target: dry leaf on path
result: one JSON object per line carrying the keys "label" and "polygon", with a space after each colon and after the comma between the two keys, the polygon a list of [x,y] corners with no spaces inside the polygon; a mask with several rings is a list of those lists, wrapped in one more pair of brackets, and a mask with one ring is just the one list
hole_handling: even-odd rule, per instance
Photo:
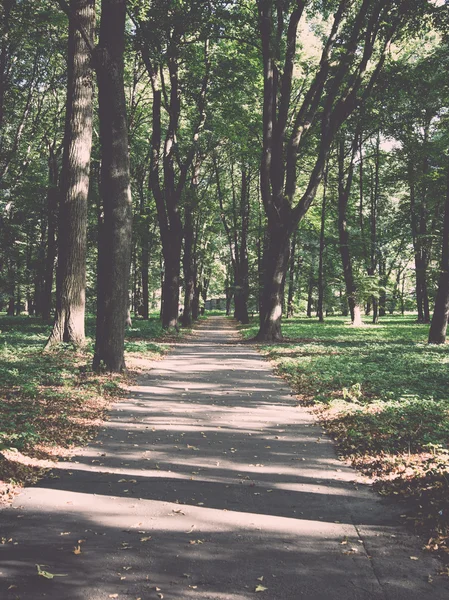
{"label": "dry leaf on path", "polygon": [[262,592],[267,590],[268,588],[262,585],[257,585],[255,589],[255,592]]}

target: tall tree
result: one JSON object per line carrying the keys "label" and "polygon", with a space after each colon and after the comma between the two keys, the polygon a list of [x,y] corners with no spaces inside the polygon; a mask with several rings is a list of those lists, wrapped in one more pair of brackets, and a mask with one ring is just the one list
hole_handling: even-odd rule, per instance
{"label": "tall tree", "polygon": [[[82,345],[85,339],[86,236],[87,226],[87,200],[89,185],[90,160],[92,140],[92,80],[90,48],[93,44],[95,20],[95,0],[71,0],[69,14],[68,70],[66,116],[59,212],[58,242],[57,293],[56,314],[52,332],[47,343],[46,349],[62,341]],[[80,26],[84,30],[85,40],[80,31]]]}
{"label": "tall tree", "polygon": [[446,342],[446,332],[448,323],[449,311],[449,167],[447,173],[447,183],[443,230],[442,251],[440,266],[440,272],[434,310],[429,333],[428,342],[434,344],[441,344]]}
{"label": "tall tree", "polygon": [[[360,0],[356,2],[340,0],[330,23],[329,34],[324,42],[320,60],[311,79],[304,75],[299,93],[294,94],[294,68],[297,57],[298,26],[310,3],[305,0],[278,4],[272,0],[258,0],[259,28],[261,38],[264,75],[263,146],[261,165],[261,193],[267,217],[267,246],[264,259],[264,288],[258,340],[276,340],[282,337],[281,326],[283,283],[287,266],[289,241],[291,235],[310,207],[320,183],[329,148],[339,127],[357,107],[362,97],[368,95],[382,67],[387,49],[400,26],[414,6],[406,0]],[[316,136],[313,167],[305,179],[304,190],[297,201],[297,164],[300,153],[310,146],[312,131]]]}
{"label": "tall tree", "polygon": [[132,209],[126,104],[124,89],[124,67],[126,0],[102,0],[99,42],[94,52],[99,94],[99,111],[101,154],[101,194],[103,203],[104,219],[100,238],[99,255],[97,314],[95,352],[93,365],[96,370],[103,365],[109,371],[122,371],[125,367],[124,350],[125,325],[128,306],[128,288],[132,241]]}

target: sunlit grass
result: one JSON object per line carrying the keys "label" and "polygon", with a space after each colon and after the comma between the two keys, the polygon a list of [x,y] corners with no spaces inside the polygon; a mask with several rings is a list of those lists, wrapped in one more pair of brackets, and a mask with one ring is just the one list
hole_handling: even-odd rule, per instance
{"label": "sunlit grass", "polygon": [[[432,538],[431,548],[448,554],[449,514],[449,345],[427,345],[428,325],[417,325],[415,315],[383,317],[379,325],[366,324],[360,328],[353,328],[344,317],[333,317],[320,324],[315,319],[295,318],[282,321],[285,343],[260,345],[260,349],[275,365],[279,373],[289,381],[302,403],[313,407],[337,443],[338,451],[342,457],[349,458],[365,473],[377,479],[381,493],[407,500],[412,518],[419,528]],[[257,322],[241,328],[243,335],[249,339],[257,333]]]}
{"label": "sunlit grass", "polygon": [[[86,319],[87,345],[81,350],[74,350],[70,345],[65,344],[46,353],[42,352],[52,327],[35,318],[26,316],[10,317],[0,315],[0,480],[21,483],[32,481],[36,474],[32,459],[49,459],[72,447],[85,444],[92,438],[112,397],[121,395],[121,386],[127,375],[98,374],[91,371],[95,324],[93,316]],[[132,369],[136,355],[141,359],[152,359],[163,355],[169,347],[158,319],[154,318],[147,321],[135,319],[126,334],[125,352]]]}

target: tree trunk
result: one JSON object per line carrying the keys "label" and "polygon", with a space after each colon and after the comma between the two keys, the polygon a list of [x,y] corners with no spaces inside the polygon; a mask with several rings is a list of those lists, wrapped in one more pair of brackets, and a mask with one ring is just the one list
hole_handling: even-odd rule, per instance
{"label": "tree trunk", "polygon": [[47,191],[47,237],[46,252],[44,268],[44,280],[40,310],[43,321],[48,321],[51,317],[53,281],[55,262],[57,252],[56,233],[58,218],[58,199],[59,195],[58,186],[58,180],[59,176],[57,156],[51,147],[48,162],[49,170],[49,185]]}
{"label": "tree trunk", "polygon": [[428,342],[434,344],[443,344],[446,340],[446,335],[449,313],[449,170],[448,168],[447,185],[444,218],[442,247],[442,251],[440,267],[440,273],[434,311],[430,328]]}
{"label": "tree trunk", "polygon": [[89,175],[92,138],[92,80],[90,51],[77,27],[80,23],[93,44],[95,17],[95,9],[94,0],[71,0],[70,5],[73,16],[69,20],[68,80],[63,161],[61,180],[61,198],[59,214],[58,241],[57,299],[55,321],[46,348],[63,341],[81,345],[85,342],[84,320],[85,316],[87,200],[89,185]]}
{"label": "tree trunk", "polygon": [[346,292],[347,300],[351,317],[351,321],[354,326],[359,326],[362,324],[361,317],[361,310],[357,294],[357,288],[354,279],[350,249],[350,238],[347,226],[347,207],[352,181],[353,165],[353,161],[351,161],[347,180],[345,185],[344,178],[344,142],[341,140],[338,155],[339,164],[338,199],[338,219],[339,241]]}
{"label": "tree trunk", "polygon": [[103,364],[108,371],[120,372],[125,368],[124,351],[125,326],[128,304],[128,287],[131,257],[132,233],[132,204],[130,186],[128,135],[126,115],[126,103],[124,91],[124,61],[126,0],[102,0],[99,46],[95,49],[95,60],[98,82],[101,155],[102,159],[101,172],[101,188],[104,210],[103,244],[100,249],[104,254],[101,263],[105,271],[100,281],[103,286],[102,298],[103,306],[98,306],[95,352],[93,364],[95,370]]}
{"label": "tree trunk", "polygon": [[164,278],[162,296],[162,325],[164,329],[178,329],[179,299],[179,289],[180,279],[181,257],[182,229],[177,234],[173,233],[172,243],[170,245],[168,239],[164,244],[163,250],[164,258]]}
{"label": "tree trunk", "polygon": [[324,322],[324,315],[323,311],[324,299],[324,261],[325,239],[325,228],[326,206],[327,178],[328,166],[326,165],[323,181],[323,193],[322,202],[321,219],[320,236],[319,255],[318,278],[318,294],[317,315],[319,322]]}
{"label": "tree trunk", "polygon": [[260,315],[260,329],[255,339],[259,341],[273,341],[282,340],[281,326],[283,282],[288,262],[289,250],[289,232],[282,226],[274,227],[269,225],[267,231],[267,242],[264,254],[263,262],[264,268],[264,283],[262,297],[262,307]]}
{"label": "tree trunk", "polygon": [[[249,289],[248,280],[248,264],[247,241],[249,222],[249,204],[250,196],[249,177],[246,166],[242,164],[241,175],[240,208],[240,220],[241,224],[240,233],[240,243],[237,251],[236,246],[236,255],[238,251],[238,259],[236,262],[237,269],[235,275],[235,293],[234,297],[235,305],[235,318],[240,322],[244,324],[249,323],[248,306]],[[237,228],[237,221],[233,224]]]}
{"label": "tree trunk", "polygon": [[296,250],[297,230],[294,231],[292,238],[289,260],[289,271],[287,303],[287,309],[286,314],[287,318],[292,317],[293,315],[293,302],[295,290],[295,274]]}
{"label": "tree trunk", "polygon": [[313,317],[312,316],[313,300],[314,278],[313,267],[313,262],[312,262],[310,271],[309,276],[307,292],[307,301],[306,316],[309,318]]}

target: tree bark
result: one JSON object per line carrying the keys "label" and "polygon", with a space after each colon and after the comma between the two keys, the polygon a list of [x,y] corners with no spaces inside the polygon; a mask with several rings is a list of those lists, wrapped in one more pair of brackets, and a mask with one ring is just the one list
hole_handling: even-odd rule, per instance
{"label": "tree bark", "polygon": [[339,145],[338,158],[339,165],[338,184],[338,219],[339,241],[347,299],[351,318],[352,325],[359,326],[362,324],[361,315],[361,310],[358,297],[357,289],[354,278],[350,248],[350,237],[347,225],[347,208],[352,182],[353,171],[354,151],[352,155],[346,182],[344,180],[344,151],[345,153],[344,141],[342,140]]}
{"label": "tree bark", "polygon": [[99,44],[95,51],[95,62],[98,82],[101,155],[101,189],[104,211],[103,243],[99,250],[104,254],[100,262],[105,272],[99,282],[103,288],[98,308],[95,350],[93,365],[94,369],[99,369],[103,364],[107,371],[119,372],[125,368],[124,351],[125,325],[128,306],[128,287],[131,257],[132,233],[132,211],[126,106],[124,87],[124,61],[126,0],[102,0]]}
{"label": "tree bark", "polygon": [[[324,43],[320,61],[309,87],[305,89],[298,109],[292,112],[292,90],[298,26],[308,2],[301,0],[291,5],[271,0],[257,0],[262,51],[264,83],[263,104],[263,143],[260,170],[261,195],[267,217],[268,237],[267,251],[272,254],[264,258],[264,285],[259,333],[256,339],[269,340],[281,340],[282,283],[286,275],[289,238],[311,206],[322,177],[329,150],[336,133],[348,117],[370,92],[382,67],[389,43],[407,13],[396,12],[390,3],[364,1],[360,3],[348,28],[344,32],[347,0],[339,0],[328,36]],[[297,200],[298,155],[312,128],[318,135],[318,150],[303,195]],[[380,58],[369,76],[365,78],[365,72],[371,59],[378,36],[382,30]],[[345,39],[339,42],[338,58],[332,53],[339,38]],[[384,19],[388,24],[385,29],[378,27]],[[274,240],[273,234],[279,235],[279,240]],[[291,7],[290,15],[284,14]]]}
{"label": "tree bark", "polygon": [[328,170],[328,165],[326,165],[323,181],[323,192],[321,212],[320,242],[319,247],[318,285],[318,294],[317,315],[319,322],[324,322],[324,314],[323,310],[324,300],[324,261],[325,239],[325,229],[326,207],[327,178]]}
{"label": "tree bark", "polygon": [[287,297],[287,312],[286,314],[287,318],[292,317],[294,311],[293,302],[295,290],[295,276],[296,250],[297,230],[293,233],[290,251],[289,262],[288,294]]}
{"label": "tree bark", "polygon": [[47,193],[47,235],[46,252],[44,264],[44,279],[40,309],[43,321],[49,321],[51,317],[53,281],[55,263],[57,252],[56,232],[58,219],[58,202],[59,194],[58,185],[59,173],[57,156],[52,147],[50,147],[48,163],[49,171],[49,179]]}
{"label": "tree bark", "polygon": [[68,80],[64,142],[58,233],[57,297],[55,320],[46,348],[61,342],[70,342],[76,345],[82,345],[85,341],[84,320],[85,316],[87,201],[89,182],[90,159],[92,139],[92,79],[90,50],[78,28],[80,24],[93,44],[95,17],[95,7],[94,0],[71,0],[70,4],[68,62]]}
{"label": "tree bark", "polygon": [[262,295],[262,305],[260,315],[260,329],[256,337],[256,341],[275,341],[283,339],[281,328],[282,302],[284,274],[287,268],[289,253],[289,231],[281,225],[275,226],[268,224],[267,233],[267,242],[264,254],[263,262],[264,276],[264,283]]}
{"label": "tree bark", "polygon": [[446,198],[445,203],[441,262],[440,265],[440,272],[434,310],[429,335],[428,342],[432,344],[443,344],[446,340],[446,335],[449,313],[449,169],[448,167]]}

